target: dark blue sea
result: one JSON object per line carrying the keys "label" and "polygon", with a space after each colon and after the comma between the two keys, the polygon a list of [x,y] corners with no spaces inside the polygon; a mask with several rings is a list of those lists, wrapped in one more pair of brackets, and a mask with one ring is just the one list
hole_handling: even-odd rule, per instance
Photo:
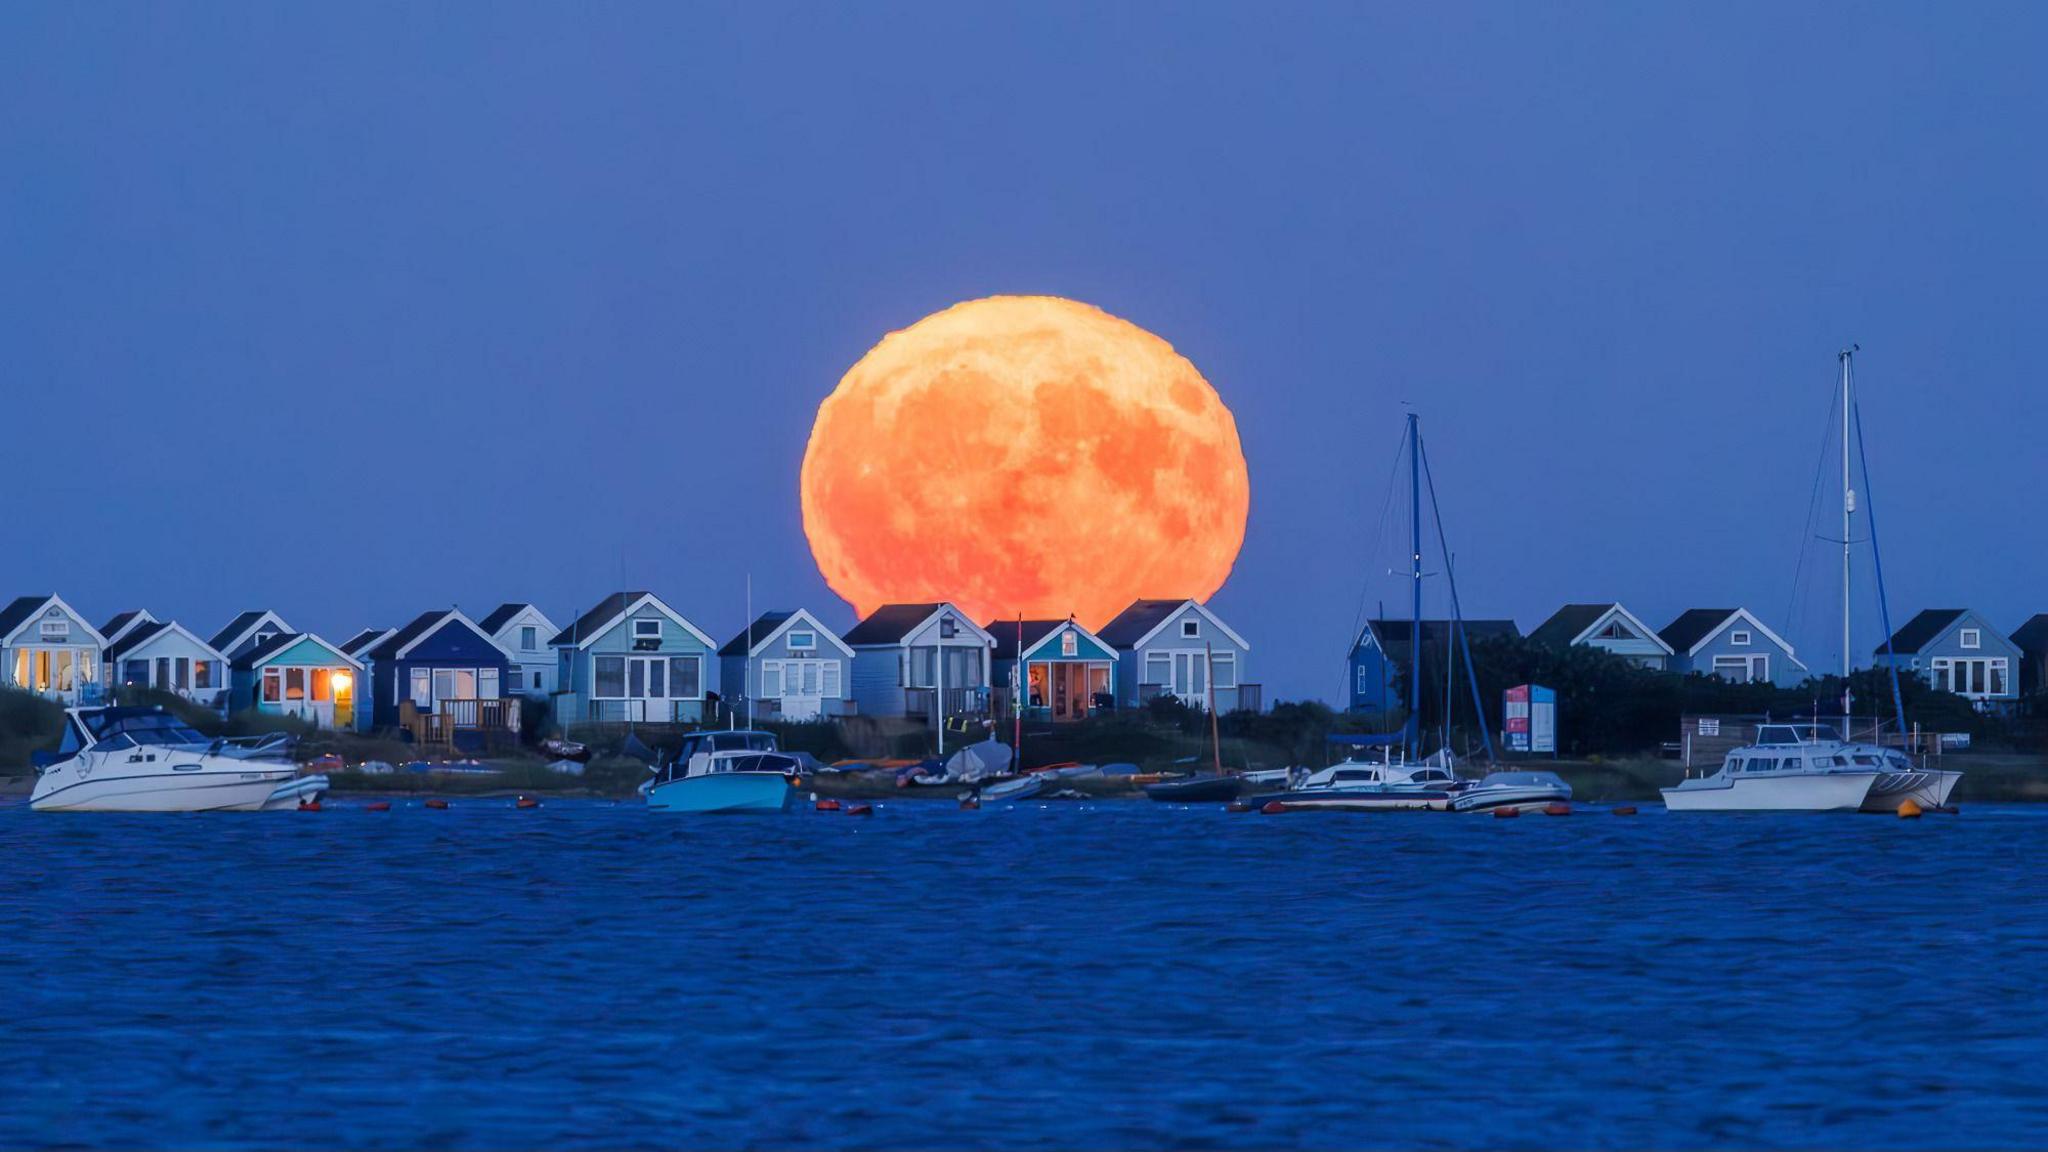
{"label": "dark blue sea", "polygon": [[1980,808],[1942,817],[1578,815],[1507,820],[1443,815],[1239,815],[1132,803],[1048,804],[967,812],[931,801],[885,804],[871,817],[689,818],[602,803],[558,801],[525,812],[500,799],[373,813],[342,799],[322,813],[156,817],[0,811],[0,1145],[1027,1147],[1305,1146],[1950,1147],[2048,1145],[2048,885],[2041,881],[2048,808]]}

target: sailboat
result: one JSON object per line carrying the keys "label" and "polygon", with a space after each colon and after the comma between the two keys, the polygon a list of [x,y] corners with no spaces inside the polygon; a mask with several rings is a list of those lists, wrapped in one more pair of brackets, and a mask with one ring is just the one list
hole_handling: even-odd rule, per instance
{"label": "sailboat", "polygon": [[[1347,748],[1344,761],[1311,775],[1295,788],[1249,798],[1249,806],[1275,811],[1484,811],[1502,807],[1531,808],[1570,800],[1572,790],[1563,779],[1548,771],[1492,772],[1479,781],[1457,777],[1445,729],[1442,746],[1426,757],[1421,755],[1422,617],[1423,544],[1421,498],[1427,478],[1453,615],[1452,632],[1469,681],[1487,760],[1493,763],[1493,750],[1465,633],[1449,551],[1424,458],[1417,414],[1407,415],[1406,442],[1410,465],[1410,546],[1411,609],[1407,716],[1400,732],[1376,736],[1332,735],[1330,743]],[[1447,687],[1445,712],[1451,703]]]}
{"label": "sailboat", "polygon": [[[1923,809],[1944,808],[1961,776],[1959,772],[1915,766],[1904,751],[1850,741],[1817,719],[1810,723],[1767,723],[1759,726],[1754,743],[1730,751],[1717,771],[1661,790],[1667,808],[1673,811],[1807,811],[1852,810],[1892,812],[1910,800]],[[1861,462],[1865,492],[1865,527],[1869,534],[1896,722],[1900,733],[1906,730],[1897,666],[1890,646],[1892,633],[1873,510],[1869,498],[1870,477],[1853,387],[1853,345],[1839,353],[1840,370],[1842,525],[1842,638],[1843,722],[1847,731],[1853,704],[1848,687],[1853,661],[1851,596],[1856,500],[1852,463]]]}

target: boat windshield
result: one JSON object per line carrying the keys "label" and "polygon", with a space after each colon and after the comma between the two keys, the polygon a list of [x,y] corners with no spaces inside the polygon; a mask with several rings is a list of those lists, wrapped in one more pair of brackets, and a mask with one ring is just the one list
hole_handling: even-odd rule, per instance
{"label": "boat windshield", "polygon": [[1839,742],[1839,736],[1830,725],[1806,723],[1802,724],[1767,724],[1759,726],[1756,743],[1760,745],[1791,745],[1821,742]]}
{"label": "boat windshield", "polygon": [[85,714],[82,718],[87,730],[99,744],[118,736],[128,736],[133,743],[147,745],[204,745],[210,740],[170,713],[153,711],[137,712],[111,709],[97,715]]}

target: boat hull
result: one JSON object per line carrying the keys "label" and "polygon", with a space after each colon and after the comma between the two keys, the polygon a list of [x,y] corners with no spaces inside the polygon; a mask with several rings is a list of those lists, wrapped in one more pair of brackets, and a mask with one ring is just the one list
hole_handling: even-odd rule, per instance
{"label": "boat hull", "polygon": [[1670,811],[1854,811],[1861,807],[1880,773],[1842,772],[1735,777],[1727,783],[1661,789],[1666,806]]}
{"label": "boat hull", "polygon": [[796,793],[789,778],[779,773],[733,772],[717,772],[673,779],[650,789],[646,795],[649,810],[677,812],[715,813],[764,813],[785,811]]}
{"label": "boat hull", "polygon": [[995,803],[1028,799],[1038,794],[1043,786],[1043,778],[1036,776],[1026,776],[1000,782],[980,788],[976,796],[982,803]]}
{"label": "boat hull", "polygon": [[1183,780],[1164,781],[1146,786],[1144,790],[1149,799],[1160,802],[1195,803],[1227,802],[1237,799],[1245,787],[1240,777],[1207,775]]}
{"label": "boat hull", "polygon": [[1908,799],[1923,809],[1947,807],[1950,796],[1962,775],[1959,771],[1931,770],[1885,772],[1873,783],[1861,806],[1861,810],[1867,812],[1893,813]]}
{"label": "boat hull", "polygon": [[1449,811],[1453,795],[1446,791],[1418,790],[1320,789],[1269,794],[1250,798],[1247,804],[1260,810],[1277,803],[1284,811],[1386,812],[1395,811]]}
{"label": "boat hull", "polygon": [[260,768],[238,763],[233,770],[209,770],[124,774],[104,766],[80,780],[75,771],[55,767],[40,780],[30,805],[36,811],[158,812],[255,811],[263,809],[277,789],[294,775],[293,767]]}

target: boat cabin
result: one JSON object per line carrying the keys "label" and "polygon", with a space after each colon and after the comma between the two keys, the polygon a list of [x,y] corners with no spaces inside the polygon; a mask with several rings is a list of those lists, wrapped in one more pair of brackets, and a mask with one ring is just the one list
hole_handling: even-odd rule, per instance
{"label": "boat cabin", "polygon": [[685,737],[673,758],[657,772],[653,783],[658,784],[683,776],[697,776],[715,773],[766,772],[787,776],[801,775],[803,765],[796,757],[780,752],[775,734],[759,731],[733,730],[697,733]]}
{"label": "boat cabin", "polygon": [[102,751],[141,746],[201,747],[213,742],[161,707],[108,707],[77,709],[68,712],[66,726],[54,759],[67,759],[89,748]]}

